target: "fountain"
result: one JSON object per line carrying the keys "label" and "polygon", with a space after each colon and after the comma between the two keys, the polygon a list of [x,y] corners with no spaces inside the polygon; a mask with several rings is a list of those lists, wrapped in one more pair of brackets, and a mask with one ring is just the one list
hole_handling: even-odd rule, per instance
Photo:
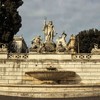
{"label": "fountain", "polygon": [[[41,36],[39,36],[35,37],[32,41],[32,45],[30,49],[31,54],[32,52],[37,53],[50,53],[48,54],[55,53],[60,53],[64,52],[62,53],[67,52],[68,54],[68,49],[66,41],[66,37],[67,35],[64,31],[61,36],[61,38],[60,36],[57,40],[57,43],[54,42],[53,39],[54,38],[56,34],[55,33],[54,26],[52,21],[49,21],[47,25],[47,23],[46,20],[44,26],[43,31],[45,36],[45,40],[46,41],[42,42]],[[64,71],[58,70],[56,67],[50,66],[46,68],[45,69],[47,70],[42,70],[42,71],[38,69],[38,71],[30,71],[25,73],[25,74],[30,76],[31,77],[35,78],[41,81],[46,81],[48,84],[48,81],[52,83],[52,82],[55,83],[59,83],[62,79],[66,79],[68,77],[73,77],[75,76],[75,72],[69,71]],[[72,46],[73,45],[75,44],[73,43],[72,42],[72,38],[70,41]],[[74,47],[71,48],[74,49]]]}
{"label": "fountain", "polygon": [[[28,53],[7,53],[7,49],[6,45],[2,45],[0,51],[0,68],[1,72],[0,77],[0,95],[4,95],[11,96],[11,100],[13,96],[22,97],[20,98],[21,100],[23,96],[25,99],[29,99],[25,97],[38,98],[70,98],[74,98],[78,97],[78,100],[80,99],[80,97],[100,96],[100,58],[99,51],[97,45],[95,45],[95,49],[94,47],[91,53],[93,54],[79,54],[75,53],[74,47],[75,41],[75,36],[72,35],[69,42],[67,44],[66,41],[66,36],[67,36],[64,31],[61,36],[57,39],[56,44],[53,40],[54,36],[55,36],[54,31],[54,27],[52,22],[47,23],[49,24],[45,23],[44,30],[43,30],[45,34],[45,40],[46,41],[42,42],[41,36],[35,37],[32,41],[32,45]],[[18,38],[18,42],[19,44],[19,40]]]}
{"label": "fountain", "polygon": [[50,66],[51,67],[47,67],[45,71],[31,71],[24,73],[30,76],[39,80],[49,82],[47,81],[51,82],[50,81],[54,83],[58,83],[63,79],[67,77],[74,77],[75,76],[75,72],[69,71],[58,71],[57,68]]}

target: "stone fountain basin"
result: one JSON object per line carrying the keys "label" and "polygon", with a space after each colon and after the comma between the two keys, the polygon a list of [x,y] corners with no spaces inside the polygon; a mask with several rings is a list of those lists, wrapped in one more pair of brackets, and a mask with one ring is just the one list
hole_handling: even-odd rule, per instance
{"label": "stone fountain basin", "polygon": [[39,80],[43,80],[41,81],[45,80],[49,80],[56,81],[63,79],[67,77],[70,77],[75,76],[75,72],[69,71],[32,71],[24,73]]}

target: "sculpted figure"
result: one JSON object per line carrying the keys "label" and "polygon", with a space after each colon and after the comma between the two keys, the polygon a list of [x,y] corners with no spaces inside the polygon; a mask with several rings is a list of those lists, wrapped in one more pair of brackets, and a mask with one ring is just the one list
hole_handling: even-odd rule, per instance
{"label": "sculpted figure", "polygon": [[32,48],[35,49],[39,47],[41,43],[42,39],[41,41],[41,36],[39,36],[35,37],[32,41]]}
{"label": "sculpted figure", "polygon": [[2,49],[4,49],[8,47],[6,46],[8,45],[4,44],[2,45]]}
{"label": "sculpted figure", "polygon": [[67,50],[66,37],[67,36],[64,31],[61,36],[62,37],[60,37],[56,40],[57,42],[56,47],[56,51],[59,52],[63,52]]}
{"label": "sculpted figure", "polygon": [[49,21],[47,25],[46,21],[45,20],[45,24],[43,28],[43,31],[45,35],[45,42],[53,42],[54,35],[55,31],[54,26],[52,21]]}
{"label": "sculpted figure", "polygon": [[7,50],[7,45],[5,44],[1,44],[0,51],[1,52],[6,52]]}
{"label": "sculpted figure", "polygon": [[69,41],[67,45],[68,51],[70,51],[70,53],[75,53],[75,36],[72,34]]}
{"label": "sculpted figure", "polygon": [[94,44],[94,49],[97,50],[98,48],[98,44]]}
{"label": "sculpted figure", "polygon": [[100,54],[100,49],[98,48],[98,44],[94,44],[94,47],[91,51],[92,54]]}
{"label": "sculpted figure", "polygon": [[67,44],[66,43],[66,39],[67,33],[66,35],[64,31],[61,36],[62,37],[60,37],[55,41],[57,41],[57,45],[62,44],[62,46],[66,48]]}

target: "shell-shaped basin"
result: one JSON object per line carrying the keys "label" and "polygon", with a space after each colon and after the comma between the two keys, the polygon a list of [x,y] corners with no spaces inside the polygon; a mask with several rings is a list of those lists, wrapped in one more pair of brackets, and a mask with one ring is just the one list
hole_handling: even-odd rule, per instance
{"label": "shell-shaped basin", "polygon": [[24,73],[39,80],[43,80],[41,81],[46,80],[50,80],[55,81],[63,79],[67,77],[75,76],[75,72],[69,71],[32,71]]}

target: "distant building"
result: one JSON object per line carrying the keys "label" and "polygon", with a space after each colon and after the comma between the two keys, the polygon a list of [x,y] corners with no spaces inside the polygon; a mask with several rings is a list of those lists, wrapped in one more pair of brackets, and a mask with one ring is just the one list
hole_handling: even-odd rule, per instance
{"label": "distant building", "polygon": [[23,37],[21,36],[14,36],[14,39],[12,44],[11,45],[11,52],[14,53],[27,53],[28,52],[28,48],[26,43]]}

